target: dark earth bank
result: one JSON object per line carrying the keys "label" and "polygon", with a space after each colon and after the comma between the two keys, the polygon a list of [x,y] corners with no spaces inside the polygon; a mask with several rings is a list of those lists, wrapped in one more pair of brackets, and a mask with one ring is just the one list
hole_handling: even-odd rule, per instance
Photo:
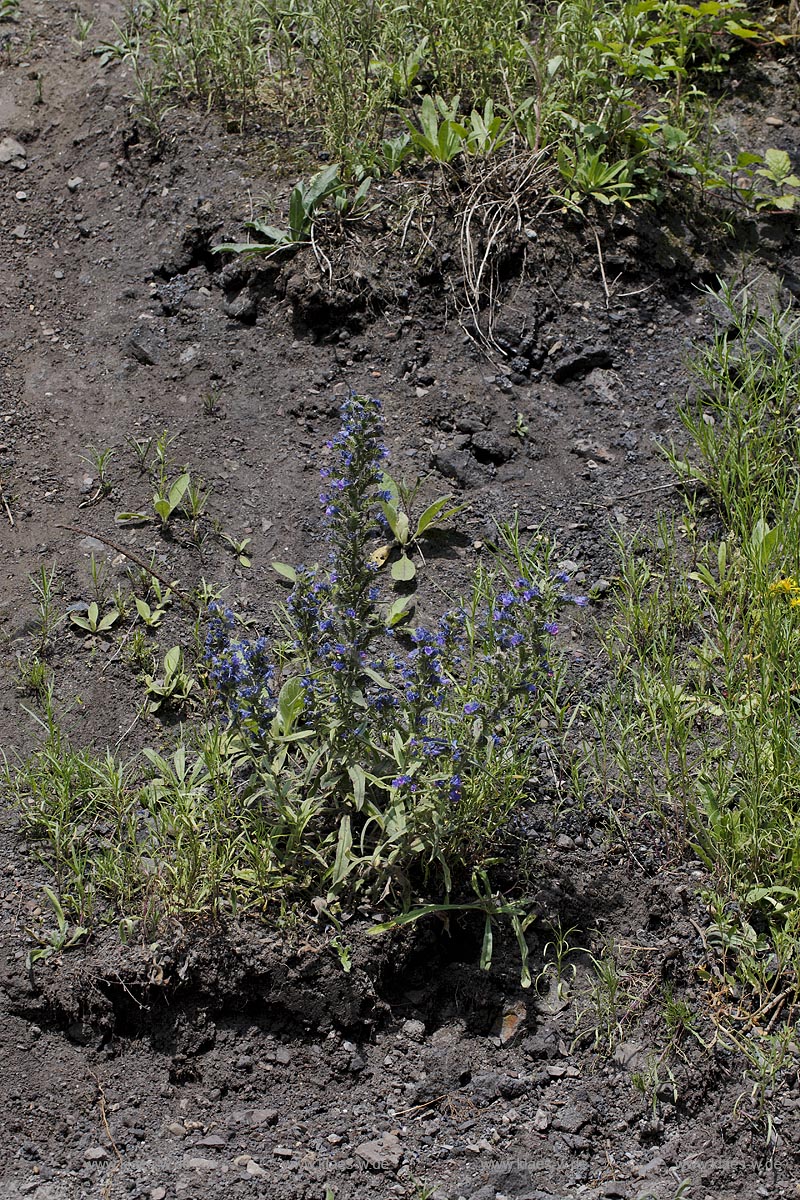
{"label": "dark earth bank", "polygon": [[[157,156],[130,111],[131,77],[124,67],[106,69],[72,42],[73,16],[53,3],[24,2],[20,22],[0,24],[0,482],[5,509],[0,512],[0,743],[9,758],[34,746],[38,732],[18,688],[17,658],[30,653],[37,615],[29,577],[56,562],[59,603],[85,600],[93,552],[116,584],[131,564],[105,537],[192,587],[205,576],[263,621],[280,589],[268,562],[312,560],[319,537],[316,448],[335,428],[340,397],[351,389],[382,396],[395,473],[426,476],[425,494],[452,490],[468,507],[419,572],[421,612],[460,586],[499,519],[555,534],[600,617],[614,571],[613,532],[650,528],[681,503],[657,444],[682,439],[677,407],[687,388],[686,356],[719,316],[702,289],[720,275],[774,296],[800,290],[800,255],[791,216],[744,222],[732,238],[706,209],[604,210],[581,222],[550,205],[504,247],[491,348],[479,346],[465,301],[455,208],[442,195],[405,245],[376,218],[333,245],[329,270],[309,250],[280,265],[223,265],[211,245],[239,233],[251,203],[281,204],[301,171],[258,134],[242,138],[211,117],[173,110]],[[84,946],[26,966],[47,877],[17,833],[15,812],[5,803],[0,830],[2,1197],[257,1198],[292,1200],[410,1197],[528,1200],[675,1197],[688,1179],[693,1200],[798,1196],[800,1099],[796,1073],[769,1103],[769,1129],[738,1055],[714,1042],[713,987],[697,970],[709,961],[700,864],[681,861],[642,814],[630,811],[626,846],[611,837],[603,809],[571,809],[567,792],[529,815],[523,838],[542,916],[531,940],[536,989],[522,991],[514,947],[500,930],[491,974],[477,970],[481,931],[467,920],[422,924],[392,938],[371,938],[359,913],[346,926],[354,963],[346,973],[321,919],[273,933],[250,921],[212,928],[171,925],[155,946],[121,946],[115,928],[96,933]],[[112,645],[82,654],[80,637],[66,631],[53,652],[59,715],[75,741],[132,752],[160,735],[156,718],[137,719],[136,679]],[[175,454],[214,487],[209,509],[229,534],[252,538],[250,571],[213,536],[201,548],[115,525],[114,514],[150,498],[128,442],[167,431],[175,437]],[[752,63],[718,116],[724,137],[755,150],[778,145],[797,157],[800,122],[796,61],[789,54]],[[591,623],[568,613],[560,633],[575,678],[596,687],[603,665]],[[653,1066],[664,1043],[665,984],[697,1012],[697,1035],[683,1038],[660,1076]],[[613,1013],[599,1003],[592,958],[614,943],[621,987]],[[579,930],[558,987],[547,922]],[[102,496],[87,447],[114,447],[110,495]],[[111,37],[117,4],[92,5],[93,41]],[[165,628],[179,639],[181,615],[171,611]]]}

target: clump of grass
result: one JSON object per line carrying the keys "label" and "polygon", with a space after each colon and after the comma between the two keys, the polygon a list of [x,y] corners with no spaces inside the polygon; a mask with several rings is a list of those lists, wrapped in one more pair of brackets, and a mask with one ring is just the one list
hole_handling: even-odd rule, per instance
{"label": "clump of grass", "polygon": [[476,570],[469,595],[433,623],[406,631],[388,626],[373,549],[386,537],[386,489],[379,402],[351,396],[342,409],[342,429],[327,445],[321,499],[327,534],[327,560],[313,567],[281,568],[294,584],[278,619],[282,634],[277,640],[249,634],[232,611],[214,602],[209,606],[204,657],[193,665],[192,688],[204,687],[216,719],[191,725],[173,753],[145,750],[146,769],[69,747],[47,702],[44,747],[8,779],[19,798],[24,826],[54,873],[63,913],[86,927],[93,918],[137,919],[150,932],[165,915],[269,909],[323,895],[328,905],[366,901],[391,918],[417,917],[437,906],[462,906],[511,917],[525,954],[520,901],[493,896],[486,874],[497,856],[496,837],[512,811],[535,790],[542,718],[561,706],[562,671],[553,649],[556,610],[568,600],[568,577],[554,568],[553,545],[541,536],[523,545],[514,526],[500,529],[496,557]]}

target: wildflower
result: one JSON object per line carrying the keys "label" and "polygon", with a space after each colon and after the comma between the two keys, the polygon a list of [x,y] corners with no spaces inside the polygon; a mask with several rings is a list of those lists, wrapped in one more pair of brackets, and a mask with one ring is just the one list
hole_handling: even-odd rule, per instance
{"label": "wildflower", "polygon": [[412,777],[406,774],[401,774],[393,779],[391,785],[394,788],[400,788],[409,785],[412,781]]}
{"label": "wildflower", "polygon": [[463,711],[466,715],[471,715],[477,712],[481,706],[479,701],[471,700],[464,704]]}
{"label": "wildflower", "polygon": [[545,622],[543,626],[543,631],[553,636],[557,635],[559,631],[559,625],[555,622]]}
{"label": "wildflower", "polygon": [[768,591],[770,595],[782,595],[791,596],[800,595],[800,584],[792,577],[784,577],[769,584]]}

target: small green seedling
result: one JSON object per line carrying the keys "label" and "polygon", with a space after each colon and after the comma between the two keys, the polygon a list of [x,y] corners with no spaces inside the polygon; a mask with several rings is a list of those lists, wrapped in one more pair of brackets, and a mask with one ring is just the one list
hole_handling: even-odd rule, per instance
{"label": "small green seedling", "polygon": [[372,554],[372,561],[380,566],[386,562],[395,546],[400,549],[400,556],[391,566],[391,576],[397,582],[410,582],[416,577],[416,567],[407,551],[416,546],[425,535],[461,511],[463,506],[448,507],[452,499],[450,494],[439,497],[425,509],[413,526],[409,512],[420,486],[420,479],[411,487],[403,483],[398,483],[385,472],[382,478],[383,489],[388,498],[382,501],[380,506],[394,539],[394,543],[380,547]]}
{"label": "small green seedling", "polygon": [[195,685],[195,680],[184,671],[183,653],[179,646],[174,646],[165,654],[163,662],[163,677],[157,678],[148,674],[144,677],[145,688],[149,698],[149,712],[156,713],[166,701],[174,705],[186,702]]}
{"label": "small green seedling", "polygon": [[212,248],[214,253],[227,252],[246,255],[263,254],[269,257],[311,242],[316,218],[319,210],[326,200],[331,200],[334,208],[341,215],[354,215],[363,207],[372,182],[371,176],[366,176],[352,193],[342,181],[339,164],[332,164],[306,182],[300,181],[290,193],[288,229],[281,229],[257,219],[246,223],[246,227],[254,232],[262,240],[243,243],[222,243]]}
{"label": "small green seedling", "polygon": [[99,607],[96,602],[92,602],[89,606],[85,616],[77,612],[71,612],[69,616],[72,623],[79,628],[88,632],[93,635],[99,635],[109,632],[120,616],[119,609],[114,609],[101,617]]}
{"label": "small green seedling", "polygon": [[741,173],[737,181],[738,191],[745,203],[756,211],[793,212],[800,199],[800,177],[793,172],[790,157],[786,151],[775,148],[766,149],[763,158],[756,153],[744,152],[737,157],[735,168]]}
{"label": "small green seedling", "polygon": [[42,943],[37,947],[30,950],[28,956],[29,965],[33,965],[36,961],[46,960],[56,953],[78,945],[89,932],[87,928],[80,926],[70,927],[59,899],[50,887],[45,886],[43,890],[55,913],[57,924],[57,929],[44,936],[28,930],[29,934]]}
{"label": "small green seedling", "polygon": [[246,551],[252,540],[249,536],[239,540],[231,536],[223,533],[222,538],[236,556],[239,563],[242,567],[247,568],[251,567],[252,561],[250,554]]}
{"label": "small green seedling", "polygon": [[81,503],[80,507],[87,507],[111,491],[111,484],[108,477],[108,469],[110,461],[115,452],[113,448],[100,450],[92,445],[87,448],[87,453],[81,456],[84,462],[97,473],[97,485],[93,494]]}
{"label": "small green seedling", "polygon": [[144,599],[135,596],[135,603],[138,615],[147,628],[154,629],[159,626],[165,614],[167,606],[171,603],[171,591],[167,590],[163,598],[159,597],[158,601],[153,607]]}
{"label": "small green seedling", "polygon": [[[189,472],[184,472],[170,485],[160,485],[153,497],[153,508],[155,516],[160,522],[162,530],[167,528],[172,517],[182,504],[191,484],[191,476]],[[123,512],[116,515],[117,522],[123,524],[135,522],[150,522],[155,518],[146,512]]]}

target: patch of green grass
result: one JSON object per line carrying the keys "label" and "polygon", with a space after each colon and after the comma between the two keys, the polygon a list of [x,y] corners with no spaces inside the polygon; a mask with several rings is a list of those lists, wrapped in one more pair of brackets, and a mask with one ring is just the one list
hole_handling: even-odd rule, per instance
{"label": "patch of green grass", "polygon": [[[590,197],[602,203],[628,202],[641,194],[657,199],[668,185],[668,175],[699,177],[720,187],[722,178],[708,168],[709,102],[704,83],[744,45],[791,39],[791,32],[768,33],[739,0],[700,5],[600,0],[565,0],[535,13],[521,0],[414,0],[400,6],[378,0],[311,0],[302,7],[292,0],[202,0],[186,8],[171,0],[149,0],[133,9],[116,43],[99,48],[105,58],[124,57],[134,65],[140,99],[155,121],[177,96],[222,108],[242,123],[250,116],[279,110],[286,124],[309,133],[331,151],[344,172],[387,170],[383,146],[391,146],[404,121],[410,124],[414,153],[448,164],[476,150],[497,152],[511,139],[534,150],[560,146],[557,166],[567,186],[564,197],[573,204]],[[431,140],[424,106],[450,114],[446,154],[440,128]],[[501,138],[487,135],[486,112],[506,130]],[[771,160],[749,171],[754,183],[778,165]],[[779,181],[768,181],[784,196],[784,170]],[[391,153],[390,173],[400,163]],[[756,164],[752,155],[742,171]]]}
{"label": "patch of green grass", "polygon": [[724,537],[704,542],[697,501],[691,501],[684,522],[662,529],[657,540],[624,548],[615,608],[606,641],[616,680],[596,715],[607,792],[624,796],[631,809],[654,811],[676,856],[688,845],[712,872],[710,951],[747,993],[741,1004],[760,1012],[787,987],[794,996],[800,969],[800,745],[798,718],[800,666],[800,496],[797,473],[800,450],[797,415],[800,398],[800,325],[794,308],[758,307],[746,289],[736,295],[724,289],[718,298],[726,319],[714,339],[695,359],[696,390],[680,413],[694,447],[686,460],[667,452],[681,480],[699,489],[714,504]]}

